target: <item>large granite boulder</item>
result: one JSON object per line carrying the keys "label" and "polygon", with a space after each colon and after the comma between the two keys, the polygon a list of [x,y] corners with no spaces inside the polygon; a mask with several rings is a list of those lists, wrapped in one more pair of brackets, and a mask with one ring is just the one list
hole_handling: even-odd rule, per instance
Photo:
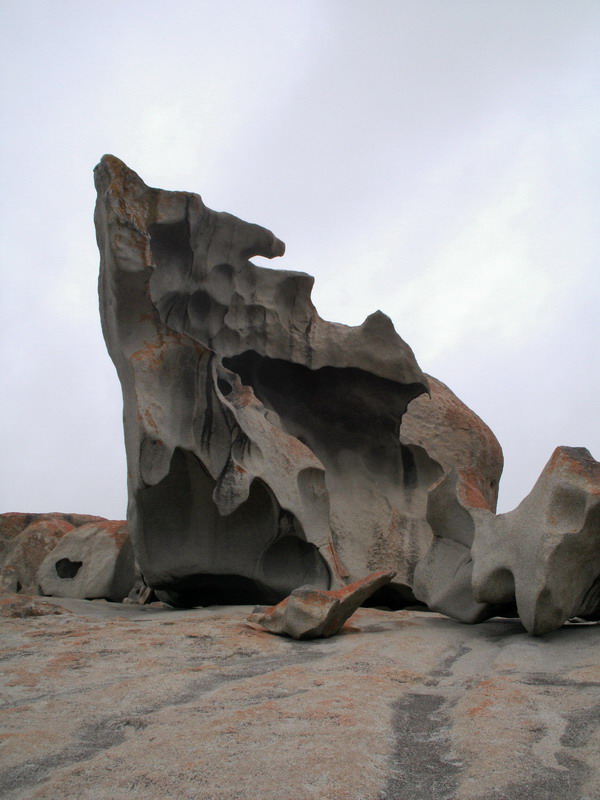
{"label": "large granite boulder", "polygon": [[305,584],[330,591],[375,570],[392,569],[398,574],[379,599],[397,607],[413,599],[411,588],[414,565],[427,551],[433,537],[426,516],[427,489],[454,464],[460,464],[460,478],[485,506],[493,510],[502,464],[501,450],[489,429],[442,384],[428,380],[387,316],[377,311],[355,328],[321,320],[311,300],[312,276],[254,266],[251,256],[283,256],[285,246],[268,230],[206,207],[199,195],[153,189],[114,156],[105,156],[94,172],[98,194],[95,220],[101,259],[99,288],[103,332],[122,385],[129,496],[128,526],[144,581],[167,601],[184,606],[212,602],[278,602],[296,588]]}
{"label": "large granite boulder", "polygon": [[[495,511],[498,497],[499,483],[503,467],[503,454],[499,443],[489,427],[442,382],[427,374],[430,394],[422,394],[411,402],[402,420],[400,435],[401,444],[412,452],[415,461],[424,463],[420,470],[423,491],[420,496],[425,499],[427,489],[444,474],[455,470],[462,488],[472,505]],[[427,479],[422,475],[426,462],[434,465]],[[427,453],[428,461],[421,456]]]}

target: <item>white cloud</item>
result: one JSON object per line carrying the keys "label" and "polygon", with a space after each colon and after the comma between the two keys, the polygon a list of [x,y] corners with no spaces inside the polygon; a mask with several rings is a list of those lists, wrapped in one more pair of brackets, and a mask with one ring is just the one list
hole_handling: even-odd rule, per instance
{"label": "white cloud", "polygon": [[[497,430],[505,448],[512,494],[524,494],[556,443],[598,443],[598,243],[600,97],[596,79],[600,69],[600,6],[595,2],[411,2],[233,1],[217,3],[90,0],[86,3],[6,1],[2,80],[6,123],[3,129],[2,267],[4,471],[9,477],[0,487],[3,508],[82,510],[119,517],[125,510],[118,382],[100,336],[96,291],[98,260],[91,221],[94,197],[90,170],[104,151],[122,157],[152,186],[199,191],[207,204],[270,227],[289,244],[282,266],[316,275],[315,302],[323,317],[357,324],[378,307],[388,313],[427,371],[440,375]],[[530,472],[519,449],[525,438],[532,445]]]}
{"label": "white cloud", "polygon": [[472,338],[483,337],[501,348],[505,342],[513,345],[530,335],[532,328],[539,325],[539,314],[548,300],[551,289],[551,278],[545,270],[545,265],[534,262],[529,249],[529,233],[522,220],[528,209],[536,200],[535,181],[521,172],[518,177],[507,181],[507,186],[500,187],[452,239],[440,249],[425,271],[402,287],[395,304],[400,319],[412,318],[420,344],[421,358],[426,361],[440,356],[459,347]]}

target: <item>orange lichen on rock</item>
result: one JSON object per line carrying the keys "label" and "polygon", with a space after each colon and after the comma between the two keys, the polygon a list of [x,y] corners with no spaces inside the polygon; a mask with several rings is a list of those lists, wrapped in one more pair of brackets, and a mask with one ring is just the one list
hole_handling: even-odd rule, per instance
{"label": "orange lichen on rock", "polygon": [[249,621],[260,625],[270,632],[291,637],[296,639],[325,638],[338,633],[346,621],[373,593],[392,580],[396,573],[382,571],[371,575],[337,590],[320,590],[307,586],[294,590],[291,595],[275,606],[268,608],[255,609],[254,613],[249,617]]}

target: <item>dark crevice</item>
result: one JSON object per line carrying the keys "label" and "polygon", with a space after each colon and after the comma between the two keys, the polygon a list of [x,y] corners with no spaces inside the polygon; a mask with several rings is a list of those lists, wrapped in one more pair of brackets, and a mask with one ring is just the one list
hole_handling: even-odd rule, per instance
{"label": "dark crevice", "polygon": [[379,589],[366,600],[362,605],[364,607],[376,607],[389,609],[393,611],[402,609],[408,606],[421,606],[426,609],[426,605],[417,601],[410,587],[399,583],[389,584]]}
{"label": "dark crevice", "polygon": [[193,264],[194,254],[190,244],[190,232],[188,220],[184,219],[174,223],[154,223],[148,227],[151,238],[150,242],[151,250],[155,263],[160,264],[166,269],[177,270],[181,276],[187,276]]}
{"label": "dark crevice", "polygon": [[576,616],[582,619],[591,621],[600,620],[600,574],[587,591],[581,603],[580,607]]}
{"label": "dark crevice", "polygon": [[156,595],[158,599],[175,607],[189,608],[199,606],[240,604],[241,605],[261,603],[272,604],[279,602],[282,598],[281,593],[262,583],[242,575],[220,574],[200,574],[187,576],[177,581],[176,588],[168,587],[164,589],[155,586]]}
{"label": "dark crevice", "polygon": [[415,459],[411,450],[407,447],[401,445],[401,453],[403,469],[403,480],[405,488],[410,489],[416,488],[418,484],[418,479]]}
{"label": "dark crevice", "polygon": [[429,694],[414,694],[406,695],[393,705],[393,729],[395,736],[395,750],[389,764],[390,772],[387,785],[379,796],[383,800],[397,800],[409,797],[413,800],[453,800],[456,796],[461,768],[453,763],[451,738],[448,728],[448,713],[444,698]]}

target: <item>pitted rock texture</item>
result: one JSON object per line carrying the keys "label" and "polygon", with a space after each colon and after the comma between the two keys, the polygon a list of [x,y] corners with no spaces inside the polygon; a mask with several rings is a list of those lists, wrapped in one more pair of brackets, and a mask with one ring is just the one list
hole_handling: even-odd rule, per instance
{"label": "pitted rock texture", "polygon": [[[412,352],[385,315],[376,311],[360,326],[350,327],[321,320],[310,298],[313,279],[304,273],[268,269],[251,264],[251,256],[283,256],[284,246],[270,231],[206,207],[199,195],[151,189],[115,156],[104,156],[95,173],[98,196],[95,221],[101,258],[100,305],[104,336],[122,385],[129,482],[129,529],[143,578],[165,600],[182,606],[218,602],[277,602],[304,583],[330,591],[373,571],[393,568],[398,574],[384,600],[397,607],[410,598],[413,568],[432,540],[425,516],[426,492],[459,451],[465,474],[491,508],[502,464],[500,450],[488,429],[480,423],[482,439],[459,432],[445,409],[450,392],[436,384],[430,404],[421,405],[403,439],[400,426],[409,404],[429,389]],[[422,418],[442,443],[430,455],[428,437],[419,427]],[[475,417],[454,397],[459,418]]]}
{"label": "pitted rock texture", "polygon": [[248,619],[272,633],[289,636],[295,639],[327,638],[339,632],[344,624],[373,593],[390,582],[396,574],[392,571],[375,573],[338,590],[332,591],[319,590],[309,586],[297,588],[279,604],[270,608],[256,608]]}
{"label": "pitted rock texture", "polygon": [[445,476],[429,493],[428,518],[436,536],[430,551],[416,568],[414,593],[432,608],[466,622],[478,622],[496,615],[518,615],[526,628],[533,636],[548,633],[575,617],[591,620],[600,620],[600,465],[585,448],[558,447],[531,492],[514,511],[497,516],[484,509],[471,507],[467,492],[454,473]]}

